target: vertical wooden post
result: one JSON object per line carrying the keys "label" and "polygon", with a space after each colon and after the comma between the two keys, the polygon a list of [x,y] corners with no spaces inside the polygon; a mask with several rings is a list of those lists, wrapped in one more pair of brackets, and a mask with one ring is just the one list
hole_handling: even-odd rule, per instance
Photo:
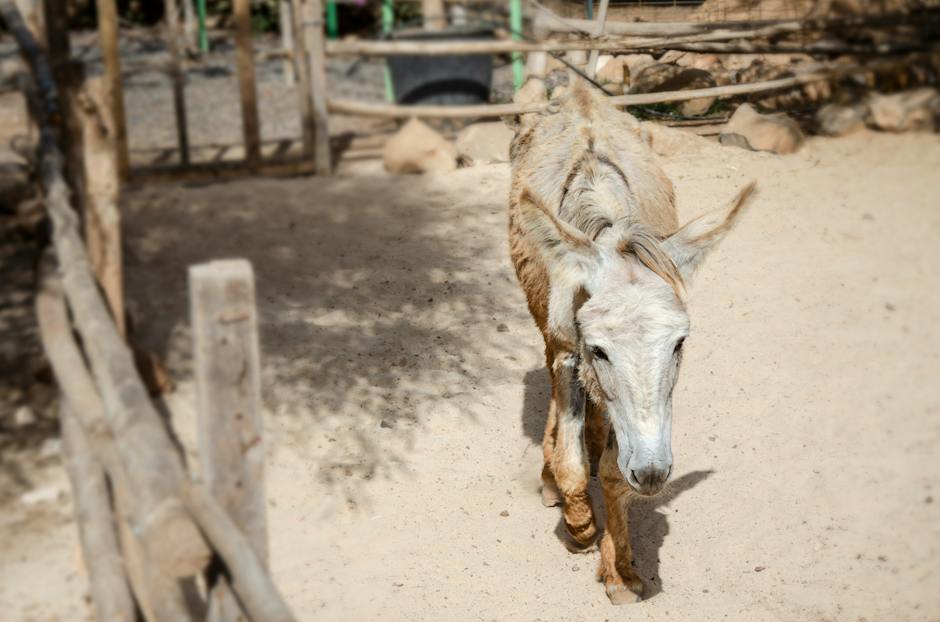
{"label": "vertical wooden post", "polygon": [[103,78],[96,77],[87,80],[76,102],[78,108],[73,112],[81,127],[83,195],[85,239],[92,268],[106,298],[118,331],[122,337],[126,337],[124,308],[120,213],[118,205],[119,197],[118,156],[115,121],[111,116],[112,109],[108,105],[109,86]]}
{"label": "vertical wooden post", "polygon": [[176,0],[165,0],[167,40],[171,58],[171,76],[174,104],[174,109],[180,161],[183,166],[189,165],[190,161],[188,130],[185,102],[185,89],[182,62],[182,56],[178,9]]}
{"label": "vertical wooden post", "polygon": [[[244,260],[224,260],[190,267],[189,278],[197,396],[200,458],[205,481],[210,492],[244,534],[262,563],[267,559],[266,513],[263,475],[264,455],[260,393],[260,365],[253,271],[250,263]],[[221,576],[209,595],[209,620],[226,621],[238,619],[239,609],[229,587]]]}
{"label": "vertical wooden post", "polygon": [[315,137],[314,155],[315,161],[316,174],[328,175],[332,168],[329,135],[329,126],[327,104],[327,93],[325,43],[323,23],[323,9],[321,0],[305,0],[303,7],[303,21],[305,29],[305,43],[307,49],[314,117]]}
{"label": "vertical wooden post", "polygon": [[250,166],[257,167],[261,165],[261,153],[260,132],[251,30],[250,9],[250,0],[234,0],[233,7],[235,26],[236,54],[244,139],[247,161]]}
{"label": "vertical wooden post", "polygon": [[129,156],[123,88],[119,55],[119,29],[116,0],[96,0],[100,46],[107,81],[106,104],[109,109],[113,124],[118,173],[119,179],[123,180],[127,178],[129,167]]}
{"label": "vertical wooden post", "polygon": [[[600,5],[595,28],[593,34],[594,37],[601,37],[604,33],[608,9],[609,0],[600,0]],[[591,78],[595,78],[597,65],[599,54],[599,50],[592,50],[590,53],[586,73]]]}
{"label": "vertical wooden post", "polygon": [[279,27],[281,38],[281,43],[282,51],[285,55],[282,62],[282,69],[286,85],[293,86],[295,82],[295,68],[293,56],[294,52],[294,29],[292,13],[292,5],[291,0],[279,0],[278,4],[279,10]]}
{"label": "vertical wooden post", "polygon": [[426,30],[441,30],[445,28],[446,24],[446,18],[444,4],[444,0],[422,0],[422,8],[423,28]]}
{"label": "vertical wooden post", "polygon": [[310,158],[314,157],[315,129],[312,96],[312,91],[310,83],[309,58],[306,47],[304,34],[302,0],[290,0],[291,4],[293,35],[292,57],[294,65],[294,71],[298,79],[297,94],[300,108],[303,149],[304,156]]}

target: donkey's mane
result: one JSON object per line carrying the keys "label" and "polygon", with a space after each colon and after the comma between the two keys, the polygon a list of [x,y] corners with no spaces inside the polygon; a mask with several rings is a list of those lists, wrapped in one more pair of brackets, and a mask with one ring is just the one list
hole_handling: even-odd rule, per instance
{"label": "donkey's mane", "polygon": [[649,227],[642,223],[633,220],[627,221],[619,221],[615,226],[618,234],[618,251],[623,254],[633,256],[643,265],[668,283],[681,299],[685,285],[682,276],[673,260],[663,248],[661,240]]}

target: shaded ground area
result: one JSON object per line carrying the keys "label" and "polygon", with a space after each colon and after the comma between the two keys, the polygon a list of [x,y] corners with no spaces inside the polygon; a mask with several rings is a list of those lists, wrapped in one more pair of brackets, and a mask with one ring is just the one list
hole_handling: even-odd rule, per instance
{"label": "shaded ground area", "polygon": [[[506,166],[476,167],[437,177],[389,177],[373,161],[347,167],[336,177],[147,187],[126,194],[128,294],[146,346],[166,357],[179,387],[165,400],[185,444],[193,446],[192,390],[185,268],[193,262],[235,255],[251,259],[257,272],[268,433],[268,489],[272,563],[276,580],[301,619],[567,620],[571,619],[928,620],[940,617],[935,594],[940,525],[936,496],[940,480],[940,390],[935,381],[940,365],[940,295],[932,285],[940,256],[939,145],[934,135],[889,136],[863,132],[841,140],[813,139],[795,156],[781,157],[725,148],[685,135],[664,144],[666,169],[676,183],[683,220],[723,204],[751,177],[759,183],[760,196],[741,224],[700,273],[691,293],[693,330],[675,399],[675,479],[670,494],[632,508],[635,557],[650,598],[631,608],[613,610],[593,576],[598,554],[570,555],[558,540],[559,512],[539,504],[540,439],[548,393],[541,344],[511,270],[505,241]],[[74,569],[74,527],[57,513],[69,511],[64,500],[46,506],[49,520],[31,524],[14,503],[0,524],[0,608],[23,620],[79,619],[85,581]]]}

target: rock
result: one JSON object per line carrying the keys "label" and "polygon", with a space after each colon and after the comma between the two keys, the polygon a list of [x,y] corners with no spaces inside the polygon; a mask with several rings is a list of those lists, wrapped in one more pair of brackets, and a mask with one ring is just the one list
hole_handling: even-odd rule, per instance
{"label": "rock", "polygon": [[39,456],[42,458],[49,458],[56,457],[61,455],[62,444],[60,438],[48,438],[41,444],[39,451]]}
{"label": "rock", "polygon": [[630,93],[646,93],[653,92],[661,85],[668,80],[674,77],[683,70],[675,65],[659,63],[655,63],[645,67],[635,74],[631,73]]}
{"label": "rock", "polygon": [[[683,68],[673,65],[654,64],[642,70],[631,85],[630,93],[650,93],[700,89],[713,87],[718,84],[709,72],[702,69],[692,68]],[[716,98],[703,98],[679,103],[680,112],[686,116],[696,116],[704,114],[710,109]]]}
{"label": "rock", "polygon": [[467,126],[458,133],[456,141],[456,147],[458,155],[465,165],[478,165],[509,161],[509,147],[515,133],[501,121],[493,122],[477,123]]}
{"label": "rock", "polygon": [[51,485],[34,489],[22,494],[19,499],[23,505],[31,506],[46,503],[56,502],[63,497],[63,491],[61,487],[55,485]]}
{"label": "rock", "polygon": [[729,135],[735,134],[743,138],[747,146],[753,150],[773,152],[779,154],[787,154],[795,152],[802,144],[805,137],[796,122],[784,115],[763,115],[759,113],[749,104],[743,104],[735,111],[718,140],[724,145],[743,146],[738,138]]}
{"label": "rock", "polygon": [[684,65],[680,61],[685,58],[688,54],[687,52],[675,50],[669,50],[662,55],[658,60],[658,63]]}
{"label": "rock", "polygon": [[507,517],[509,516],[509,512],[506,510],[504,510],[500,512],[500,516],[503,517]]}
{"label": "rock", "polygon": [[845,105],[831,103],[825,105],[818,110],[815,117],[820,133],[831,136],[842,136],[858,130],[864,127],[867,113],[867,106],[863,104]]}
{"label": "rock", "polygon": [[873,93],[868,97],[869,121],[872,127],[882,130],[896,132],[933,130],[940,112],[940,94],[935,88],[924,87],[889,95]]}
{"label": "rock", "polygon": [[454,145],[448,141],[440,134],[419,120],[411,119],[387,142],[383,150],[383,163],[387,171],[396,174],[429,173],[439,173],[453,171],[457,166],[457,151]]}
{"label": "rock", "polygon": [[647,67],[656,63],[655,59],[650,54],[629,54],[618,57],[623,59],[625,65],[628,69],[630,77],[635,77]]}
{"label": "rock", "polygon": [[[547,86],[549,79],[555,74],[550,74],[544,79],[533,77],[529,77],[520,89],[513,95],[513,102],[521,104],[536,103],[548,100]],[[535,122],[540,114],[536,113],[526,113],[519,115],[519,124],[523,127],[529,126]],[[566,72],[561,71],[557,71],[556,74],[566,74]]]}
{"label": "rock", "polygon": [[23,405],[15,411],[13,419],[14,426],[19,427],[26,427],[33,424],[37,421],[36,415],[29,406]]}
{"label": "rock", "polygon": [[616,84],[622,84],[629,81],[629,67],[627,66],[625,57],[614,57],[605,55],[598,58],[598,68],[596,74],[597,81],[603,84],[611,83]]}

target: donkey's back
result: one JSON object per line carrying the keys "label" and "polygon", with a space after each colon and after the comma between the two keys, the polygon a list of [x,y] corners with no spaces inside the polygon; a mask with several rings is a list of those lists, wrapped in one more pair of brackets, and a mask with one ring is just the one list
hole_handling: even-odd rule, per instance
{"label": "donkey's back", "polygon": [[513,141],[511,152],[513,184],[511,203],[515,203],[523,187],[534,193],[562,219],[593,237],[599,228],[625,217],[643,224],[664,237],[678,228],[672,184],[658,164],[637,120],[629,114],[617,110],[582,81],[578,81],[562,104],[559,112],[538,117],[532,122],[524,124]]}

